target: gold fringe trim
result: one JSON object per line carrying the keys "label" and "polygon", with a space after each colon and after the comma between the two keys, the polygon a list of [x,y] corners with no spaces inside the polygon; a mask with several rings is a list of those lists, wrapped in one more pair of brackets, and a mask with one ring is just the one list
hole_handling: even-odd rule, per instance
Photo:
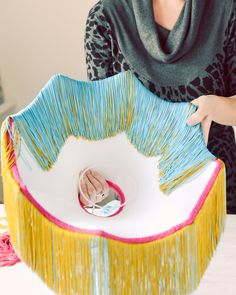
{"label": "gold fringe trim", "polygon": [[4,198],[12,243],[22,260],[57,294],[70,295],[75,294],[84,295],[105,295],[109,294],[116,295],[163,295],[168,294],[179,295],[190,294],[198,285],[204,273],[218,243],[225,226],[226,208],[225,183],[225,168],[224,163],[207,198],[192,224],[186,226],[164,238],[150,242],[135,244],[127,243],[90,234],[86,234],[67,230],[56,225],[43,216],[29,200],[22,193],[18,184],[13,178],[9,165],[6,136],[3,136],[2,149],[2,169],[4,188]]}

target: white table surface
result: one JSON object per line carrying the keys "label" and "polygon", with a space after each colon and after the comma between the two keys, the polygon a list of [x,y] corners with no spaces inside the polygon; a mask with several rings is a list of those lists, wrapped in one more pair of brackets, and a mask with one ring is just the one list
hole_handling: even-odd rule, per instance
{"label": "white table surface", "polygon": [[[192,295],[236,295],[236,215],[227,215],[225,231],[222,236],[213,258],[210,263],[203,277],[197,290]],[[48,289],[46,285],[41,281],[37,275],[32,272],[24,263],[19,263],[14,266],[1,268],[0,269],[0,294],[15,295],[20,294],[29,295],[33,294],[36,295],[52,295],[54,293]],[[0,205],[0,216],[4,216],[4,209],[3,205]]]}

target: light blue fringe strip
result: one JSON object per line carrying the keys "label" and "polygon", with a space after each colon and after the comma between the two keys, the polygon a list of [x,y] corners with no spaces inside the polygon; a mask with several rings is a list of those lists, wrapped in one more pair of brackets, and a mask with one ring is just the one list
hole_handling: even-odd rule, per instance
{"label": "light blue fringe strip", "polygon": [[[30,151],[40,166],[45,170],[50,169],[55,162],[62,147],[69,136],[81,137],[92,140],[99,140],[110,137],[125,131],[129,140],[137,149],[141,153],[149,157],[160,156],[159,168],[161,177],[160,184],[167,193],[193,177],[204,167],[215,158],[208,150],[205,144],[200,124],[191,127],[186,124],[187,118],[196,110],[195,106],[188,102],[174,103],[162,100],[147,89],[132,72],[126,71],[105,79],[96,81],[79,81],[60,74],[53,76],[29,105],[24,109],[16,114],[11,116],[6,119],[7,128],[14,144],[14,148],[20,151],[18,138],[22,137]],[[14,131],[10,127],[10,117],[14,122]],[[192,170],[194,174],[190,175]]]}

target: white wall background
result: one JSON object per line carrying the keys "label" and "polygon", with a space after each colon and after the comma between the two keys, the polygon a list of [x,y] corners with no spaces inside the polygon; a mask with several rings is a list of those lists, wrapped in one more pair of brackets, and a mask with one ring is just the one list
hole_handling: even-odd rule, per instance
{"label": "white wall background", "polygon": [[68,1],[62,0],[7,0],[9,1],[0,0],[0,73],[2,80],[6,100],[16,102],[18,110],[28,104],[37,94],[40,89],[54,73],[63,73],[78,79],[87,79],[85,63],[85,56],[83,42],[86,18],[89,10],[98,0],[72,0]]}

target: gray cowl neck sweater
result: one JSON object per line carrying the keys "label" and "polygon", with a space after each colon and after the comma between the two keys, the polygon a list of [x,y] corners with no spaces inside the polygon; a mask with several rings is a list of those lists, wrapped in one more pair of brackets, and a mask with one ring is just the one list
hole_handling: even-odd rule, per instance
{"label": "gray cowl neck sweater", "polygon": [[193,79],[210,64],[217,53],[221,53],[223,49],[223,42],[230,15],[232,9],[233,1],[225,0],[186,0],[177,21],[172,29],[167,36],[165,44],[161,43],[154,17],[152,5],[152,0],[101,0],[104,8],[104,13],[117,39],[119,47],[125,58],[135,72],[145,79],[166,86],[170,85],[175,86],[180,85],[184,81]]}

